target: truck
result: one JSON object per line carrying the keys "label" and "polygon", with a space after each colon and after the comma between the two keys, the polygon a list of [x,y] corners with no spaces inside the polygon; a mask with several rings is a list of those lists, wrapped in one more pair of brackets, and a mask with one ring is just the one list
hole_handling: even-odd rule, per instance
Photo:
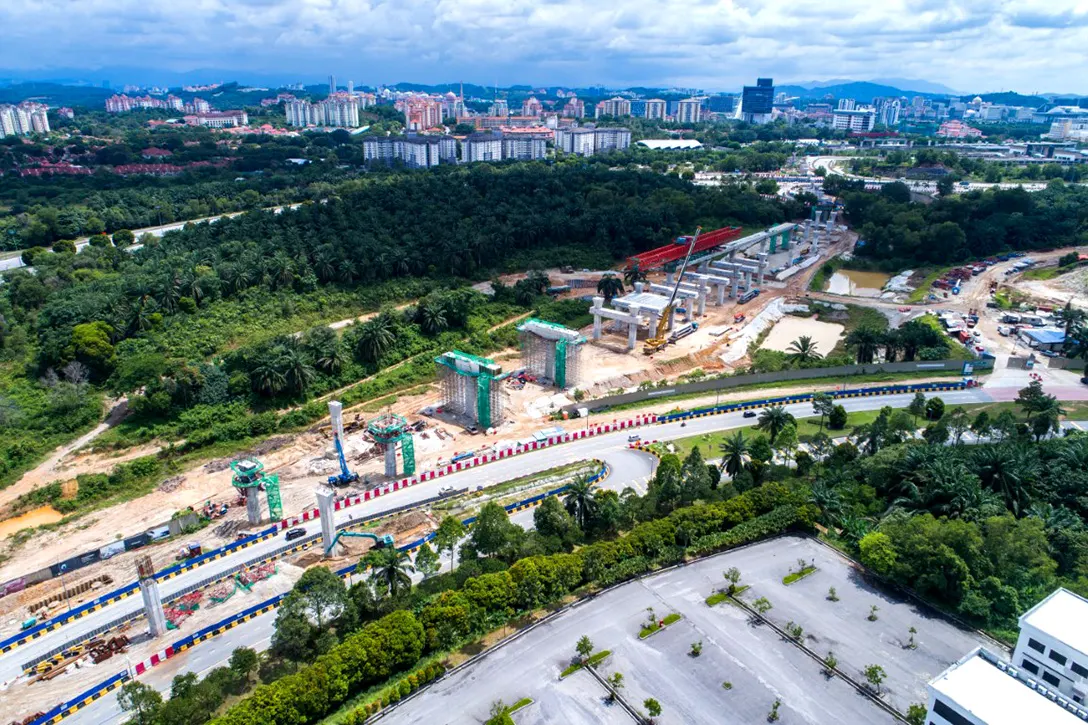
{"label": "truck", "polygon": [[1021,316],[1015,313],[1010,313],[1006,312],[1002,318],[1002,322],[1011,323],[1019,323],[1021,320]]}
{"label": "truck", "polygon": [[675,342],[691,334],[698,329],[698,323],[692,322],[679,327],[672,332],[669,337],[669,342]]}
{"label": "truck", "polygon": [[738,298],[738,304],[743,304],[748,302],[754,299],[760,294],[760,289],[754,288],[749,290],[742,295]]}

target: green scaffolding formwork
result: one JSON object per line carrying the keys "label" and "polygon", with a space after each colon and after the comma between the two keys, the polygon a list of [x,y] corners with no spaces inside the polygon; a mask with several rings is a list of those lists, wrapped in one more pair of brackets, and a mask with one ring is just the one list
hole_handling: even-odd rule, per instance
{"label": "green scaffolding formwork", "polygon": [[403,474],[412,475],[416,469],[413,441],[407,421],[404,417],[393,413],[386,413],[368,422],[367,428],[374,441],[383,447],[387,451],[386,466],[386,475],[392,477],[396,475],[395,451],[398,444],[400,444],[403,462]]}
{"label": "green scaffolding formwork", "polygon": [[435,361],[440,367],[443,396],[443,406],[456,413],[470,417],[482,428],[487,429],[499,424],[503,419],[502,391],[500,386],[494,385],[494,381],[503,378],[502,368],[492,360],[454,350],[437,357]]}
{"label": "green scaffolding formwork", "polygon": [[550,380],[559,389],[576,386],[580,381],[580,366],[582,345],[586,342],[585,338],[576,331],[558,324],[533,318],[529,318],[516,327],[521,335],[522,363],[524,368],[538,379]]}
{"label": "green scaffolding formwork", "polygon": [[[271,523],[283,519],[282,501],[280,494],[278,476],[265,473],[263,465],[259,460],[248,458],[230,462],[230,466],[233,472],[232,485],[236,488],[245,493],[248,501],[250,496],[249,489],[264,489],[266,495]],[[259,518],[259,509],[254,509],[257,513]],[[257,495],[255,490],[252,495]]]}

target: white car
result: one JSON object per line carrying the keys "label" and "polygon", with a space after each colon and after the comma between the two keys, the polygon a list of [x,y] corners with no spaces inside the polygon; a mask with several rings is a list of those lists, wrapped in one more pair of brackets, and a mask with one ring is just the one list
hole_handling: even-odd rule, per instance
{"label": "white car", "polygon": [[452,485],[445,485],[440,487],[438,492],[440,496],[445,496],[453,493],[455,489]]}
{"label": "white car", "polygon": [[637,434],[631,434],[633,435],[629,435],[628,439],[627,439],[629,443],[635,443],[640,441],[641,440],[641,436]]}

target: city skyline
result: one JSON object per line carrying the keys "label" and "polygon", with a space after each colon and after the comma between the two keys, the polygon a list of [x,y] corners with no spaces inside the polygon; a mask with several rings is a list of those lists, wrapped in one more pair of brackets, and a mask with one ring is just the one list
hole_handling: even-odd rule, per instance
{"label": "city skyline", "polygon": [[796,2],[627,2],[552,0],[511,6],[492,0],[467,0],[456,5],[409,0],[399,3],[312,3],[305,0],[210,0],[194,7],[153,0],[89,0],[76,4],[52,0],[15,0],[0,6],[6,39],[0,50],[0,74],[29,75],[54,69],[103,69],[129,67],[166,75],[200,71],[231,77],[321,79],[330,72],[368,86],[393,79],[424,84],[459,76],[487,85],[642,86],[735,90],[755,76],[826,81],[838,78],[915,78],[965,92],[1088,93],[1088,78],[1078,71],[1088,42],[1088,9],[1078,9],[1076,0],[1011,3],[908,1],[881,4]]}

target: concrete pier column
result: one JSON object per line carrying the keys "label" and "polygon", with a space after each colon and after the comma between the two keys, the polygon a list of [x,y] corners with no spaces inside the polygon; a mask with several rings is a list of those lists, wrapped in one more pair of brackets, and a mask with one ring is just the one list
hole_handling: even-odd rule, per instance
{"label": "concrete pier column", "polygon": [[[738,291],[740,279],[735,262],[735,252],[731,251],[729,259],[733,266],[731,273],[732,281],[732,288],[730,297],[736,299],[738,295]],[[773,246],[772,251],[773,253]]]}
{"label": "concrete pier column", "polygon": [[149,555],[141,555],[136,561],[139,585],[144,606],[144,610],[149,626],[149,630],[152,637],[159,637],[167,632],[167,624],[157,581],[154,577],[154,568]]}
{"label": "concrete pier column", "polygon": [[249,524],[259,524],[261,521],[261,513],[259,493],[258,487],[255,486],[243,489],[245,492],[247,517]]}
{"label": "concrete pier column", "polygon": [[390,478],[394,478],[397,474],[396,463],[396,443],[391,443],[385,446],[384,454],[385,470],[385,475]]}
{"label": "concrete pier column", "polygon": [[670,309],[668,322],[667,329],[670,333],[674,327],[676,308],[675,306]]}
{"label": "concrete pier column", "polygon": [[315,490],[322,535],[322,552],[328,552],[335,537],[335,501],[336,495],[334,491],[326,487],[320,487]]}
{"label": "concrete pier column", "polygon": [[593,328],[592,339],[597,340],[601,339],[601,334],[602,318],[596,311],[601,309],[603,305],[603,297],[595,296],[593,299],[592,313],[593,311]]}
{"label": "concrete pier column", "polygon": [[674,272],[670,271],[666,271],[666,285],[672,285],[675,280],[675,276]]}
{"label": "concrete pier column", "polygon": [[706,287],[701,287],[698,293],[697,304],[698,302],[697,312],[697,316],[701,317],[705,314],[706,296]]}
{"label": "concrete pier column", "polygon": [[724,305],[725,296],[726,292],[726,288],[724,284],[716,284],[717,298],[717,305],[720,306]]}
{"label": "concrete pier column", "polygon": [[634,305],[631,305],[628,311],[631,316],[631,320],[628,324],[628,338],[627,349],[632,350],[635,348],[637,340],[639,312],[640,308]]}

